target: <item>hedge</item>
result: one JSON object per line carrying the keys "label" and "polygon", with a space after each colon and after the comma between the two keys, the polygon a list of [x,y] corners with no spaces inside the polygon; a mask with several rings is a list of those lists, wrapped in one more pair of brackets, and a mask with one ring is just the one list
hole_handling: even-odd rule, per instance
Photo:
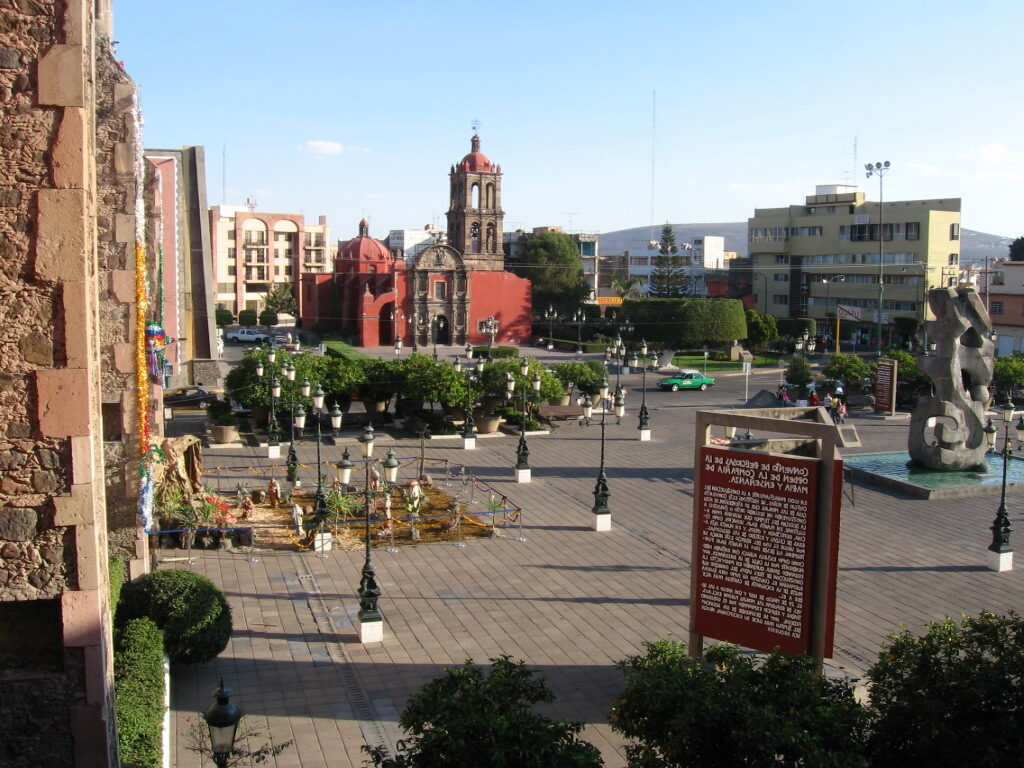
{"label": "hedge", "polygon": [[259,321],[260,325],[268,326],[269,327],[278,325],[278,316],[277,312],[265,308],[259,315]]}
{"label": "hedge", "polygon": [[162,764],[162,731],[165,697],[163,660],[164,634],[151,619],[137,618],[125,623],[117,637],[114,662],[115,678],[116,714],[121,762],[123,766],[137,766],[141,768],[159,768]]}
{"label": "hedge", "polygon": [[747,337],[746,319],[742,302],[736,299],[673,298],[669,299],[628,299],[623,302],[622,311],[624,317],[629,317],[633,328],[630,338],[656,342],[673,349],[695,347],[708,343],[726,342]]}
{"label": "hedge", "polygon": [[204,663],[213,659],[226,647],[232,630],[231,613],[223,592],[204,576],[183,570],[162,570],[147,574],[123,587],[117,613],[119,629],[133,619],[145,617],[152,619],[165,633],[165,651],[173,661],[188,664]]}
{"label": "hedge", "polygon": [[215,310],[215,322],[217,326],[226,326],[231,324],[234,320],[233,314],[229,309],[220,308]]}
{"label": "hedge", "polygon": [[108,576],[111,612],[113,618],[115,614],[121,590],[125,581],[126,569],[125,563],[122,559],[115,557],[110,557],[108,563]]}
{"label": "hedge", "polygon": [[238,317],[238,324],[244,327],[251,327],[257,325],[257,314],[255,310],[246,309],[239,312]]}
{"label": "hedge", "polygon": [[517,347],[507,346],[499,346],[489,347],[486,345],[472,346],[474,358],[481,358],[494,360],[504,358],[515,358],[519,356],[519,351]]}

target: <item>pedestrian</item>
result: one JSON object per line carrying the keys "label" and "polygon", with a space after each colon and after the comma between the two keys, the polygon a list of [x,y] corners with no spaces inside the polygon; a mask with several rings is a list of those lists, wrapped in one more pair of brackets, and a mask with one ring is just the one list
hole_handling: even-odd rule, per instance
{"label": "pedestrian", "polygon": [[828,410],[831,411],[833,400],[832,396],[826,392],[824,396],[821,401],[821,405]]}
{"label": "pedestrian", "polygon": [[809,406],[815,407],[819,405],[820,401],[816,392],[812,391],[808,399]]}
{"label": "pedestrian", "polygon": [[840,401],[838,412],[838,423],[845,424],[847,415],[847,406],[845,401]]}
{"label": "pedestrian", "polygon": [[791,405],[791,401],[788,390],[789,389],[783,388],[780,395],[781,403],[783,406],[787,407]]}
{"label": "pedestrian", "polygon": [[842,402],[838,395],[833,397],[829,411],[832,419],[834,423],[839,423],[839,408]]}

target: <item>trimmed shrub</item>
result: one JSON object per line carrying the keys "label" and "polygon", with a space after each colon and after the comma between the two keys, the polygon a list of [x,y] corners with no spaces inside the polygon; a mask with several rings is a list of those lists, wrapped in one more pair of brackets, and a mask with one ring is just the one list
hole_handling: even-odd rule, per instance
{"label": "trimmed shrub", "polygon": [[233,313],[227,309],[220,308],[215,310],[215,322],[217,326],[226,326],[231,324],[234,320]]}
{"label": "trimmed shrub", "polygon": [[238,318],[238,324],[244,327],[251,327],[257,325],[257,314],[255,310],[247,310],[239,311]]}
{"label": "trimmed shrub", "polygon": [[276,326],[278,322],[278,313],[269,309],[264,309],[259,315],[259,323],[264,326]]}
{"label": "trimmed shrub", "polygon": [[474,357],[494,360],[505,358],[516,358],[520,355],[517,347],[505,346],[495,346],[490,349],[487,345],[473,346]]}
{"label": "trimmed shrub", "polygon": [[120,753],[122,765],[146,768],[159,768],[162,764],[162,726],[165,699],[163,665],[164,649],[164,633],[148,618],[138,618],[126,622],[117,637],[114,662],[115,678],[116,714]]}
{"label": "trimmed shrub", "polygon": [[122,559],[115,557],[110,557],[108,563],[108,576],[110,599],[110,604],[112,619],[115,615],[121,589],[125,581],[125,563]]}
{"label": "trimmed shrub", "polygon": [[124,586],[117,614],[119,627],[136,618],[149,617],[165,634],[165,651],[173,661],[188,664],[204,663],[213,659],[226,647],[232,630],[232,621],[229,607],[222,591],[206,578],[192,572],[181,570],[163,570],[150,573]]}

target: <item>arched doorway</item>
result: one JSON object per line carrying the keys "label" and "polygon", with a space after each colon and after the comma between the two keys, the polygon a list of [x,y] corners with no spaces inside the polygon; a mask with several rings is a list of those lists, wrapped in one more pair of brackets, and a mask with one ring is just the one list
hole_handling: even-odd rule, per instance
{"label": "arched doorway", "polygon": [[378,335],[378,345],[385,346],[392,344],[395,340],[394,331],[394,304],[390,303],[383,306],[381,310],[380,317]]}
{"label": "arched doorway", "polygon": [[433,318],[431,330],[434,343],[441,345],[451,345],[451,328],[450,323],[445,315],[439,314]]}

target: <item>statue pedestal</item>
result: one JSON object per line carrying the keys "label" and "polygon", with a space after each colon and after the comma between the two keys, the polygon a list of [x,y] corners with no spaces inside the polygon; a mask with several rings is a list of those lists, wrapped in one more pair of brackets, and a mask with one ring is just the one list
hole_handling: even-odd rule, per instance
{"label": "statue pedestal", "polygon": [[515,479],[516,483],[530,483],[532,480],[532,469],[528,468],[526,469],[515,469]]}
{"label": "statue pedestal", "polygon": [[600,532],[611,531],[611,514],[594,514],[593,530]]}
{"label": "statue pedestal", "polygon": [[989,570],[1000,572],[1012,571],[1013,567],[1013,551],[1003,552],[995,552],[991,550],[987,550],[987,566]]}
{"label": "statue pedestal", "polygon": [[639,441],[651,441],[651,429],[640,429],[639,432]]}

